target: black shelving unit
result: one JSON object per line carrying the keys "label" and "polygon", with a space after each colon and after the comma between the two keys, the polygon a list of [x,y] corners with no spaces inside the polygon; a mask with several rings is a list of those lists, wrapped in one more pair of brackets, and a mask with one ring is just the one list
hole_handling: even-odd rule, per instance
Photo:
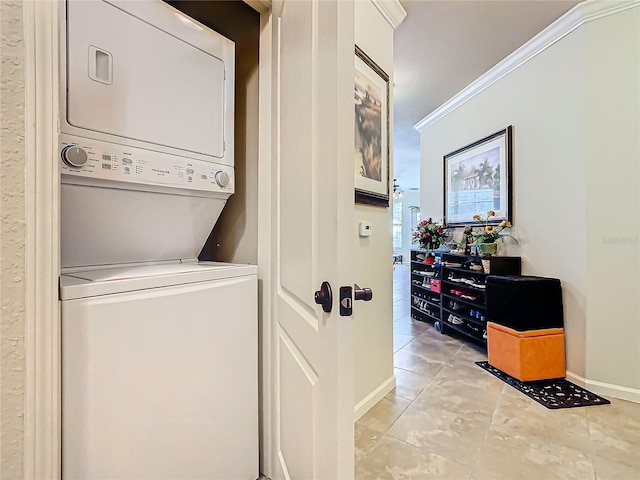
{"label": "black shelving unit", "polygon": [[[455,332],[486,347],[486,302],[485,287],[486,278],[489,274],[504,275],[519,275],[521,271],[521,257],[493,256],[485,257],[452,253],[442,253],[440,271],[441,287],[440,314],[441,321],[435,324],[443,334]],[[488,266],[489,272],[484,271]]]}
{"label": "black shelving unit", "polygon": [[441,303],[442,299],[439,291],[435,284],[441,280],[440,253],[438,252],[432,253],[437,259],[437,263],[425,263],[424,259],[430,254],[423,250],[412,250],[410,259],[411,273],[411,317],[416,320],[433,323],[435,324],[441,321],[442,316]]}

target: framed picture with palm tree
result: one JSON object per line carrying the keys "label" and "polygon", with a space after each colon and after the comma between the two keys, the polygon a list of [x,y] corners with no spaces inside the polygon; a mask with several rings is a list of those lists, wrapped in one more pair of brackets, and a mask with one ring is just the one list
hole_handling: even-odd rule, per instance
{"label": "framed picture with palm tree", "polygon": [[478,223],[473,216],[491,211],[496,213],[491,219],[490,224],[499,224],[504,221],[512,221],[512,199],[511,176],[512,150],[512,125],[504,129],[459,149],[444,156],[444,220],[449,226],[470,225]]}
{"label": "framed picture with palm tree", "polygon": [[355,114],[354,181],[355,187],[355,202],[385,207],[389,206],[389,76],[362,50],[356,45],[355,50],[355,75],[354,92]]}

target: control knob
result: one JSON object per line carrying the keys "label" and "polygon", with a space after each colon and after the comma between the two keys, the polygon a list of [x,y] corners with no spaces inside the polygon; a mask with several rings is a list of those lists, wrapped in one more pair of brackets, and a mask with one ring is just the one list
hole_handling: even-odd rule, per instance
{"label": "control knob", "polygon": [[61,157],[63,162],[67,165],[71,167],[79,168],[85,165],[88,159],[86,151],[76,145],[69,145],[64,147],[61,153]]}
{"label": "control knob", "polygon": [[222,188],[224,188],[228,186],[230,182],[230,177],[226,172],[222,171],[219,171],[215,173],[215,180],[218,186]]}

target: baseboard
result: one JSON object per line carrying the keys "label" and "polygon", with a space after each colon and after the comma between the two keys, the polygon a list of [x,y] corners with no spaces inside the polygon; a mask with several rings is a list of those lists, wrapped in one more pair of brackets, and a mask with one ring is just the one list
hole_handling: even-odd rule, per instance
{"label": "baseboard", "polygon": [[586,379],[567,370],[566,375],[566,379],[599,395],[640,403],[640,389],[637,389],[610,384]]}
{"label": "baseboard", "polygon": [[354,421],[355,422],[386,395],[396,387],[396,380],[394,374],[385,381],[362,400],[354,407],[354,412],[355,416]]}

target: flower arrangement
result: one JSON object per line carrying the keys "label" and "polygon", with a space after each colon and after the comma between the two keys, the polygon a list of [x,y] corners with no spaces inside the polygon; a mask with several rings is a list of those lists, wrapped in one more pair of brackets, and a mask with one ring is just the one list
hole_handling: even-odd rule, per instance
{"label": "flower arrangement", "polygon": [[418,243],[422,249],[434,249],[445,243],[447,225],[440,225],[432,220],[432,218],[429,218],[420,222],[413,233],[413,243]]}
{"label": "flower arrangement", "polygon": [[511,237],[517,244],[517,240],[513,236],[508,233],[503,233],[504,229],[512,227],[510,221],[502,221],[498,226],[488,225],[490,217],[497,215],[492,209],[486,212],[486,219],[484,219],[479,215],[474,215],[473,219],[480,222],[484,222],[484,228],[480,233],[474,232],[473,234],[476,244],[494,243],[506,236]]}

